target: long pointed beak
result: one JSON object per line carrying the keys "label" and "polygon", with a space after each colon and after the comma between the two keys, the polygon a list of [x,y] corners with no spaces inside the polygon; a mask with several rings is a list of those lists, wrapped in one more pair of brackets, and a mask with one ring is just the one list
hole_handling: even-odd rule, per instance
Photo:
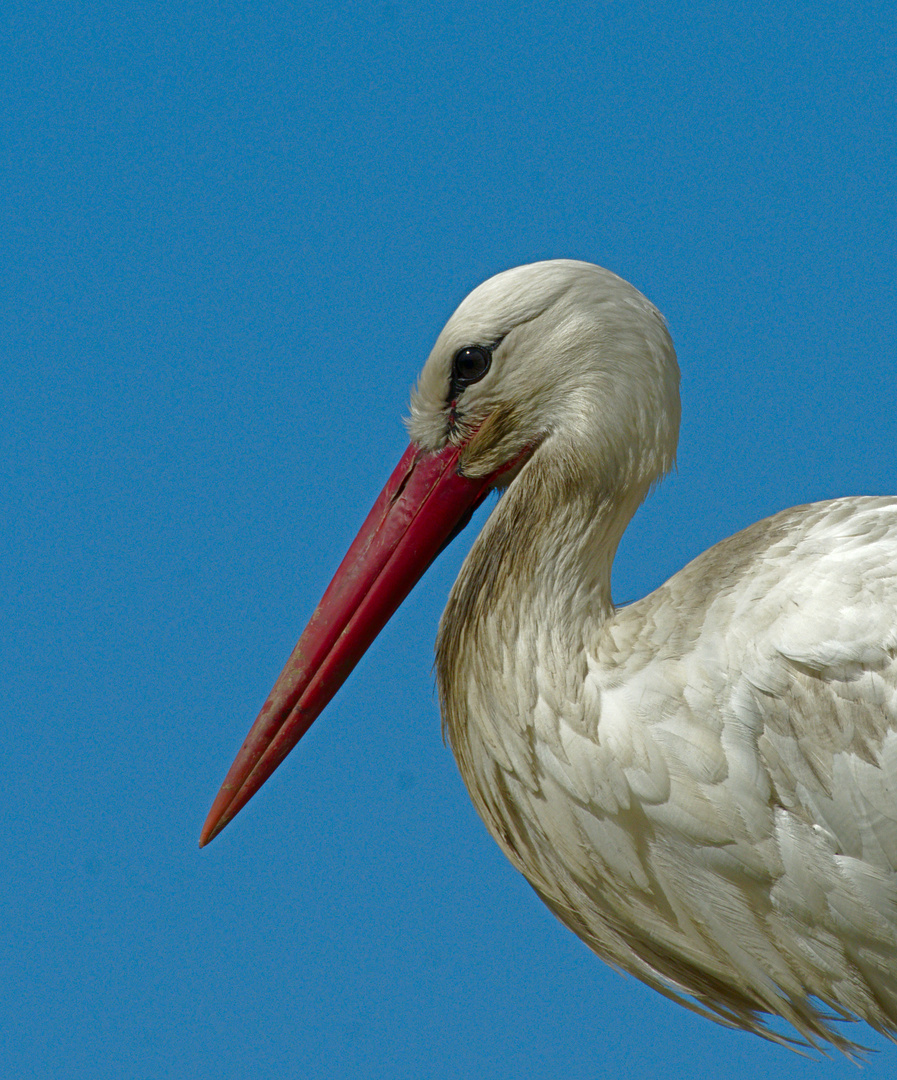
{"label": "long pointed beak", "polygon": [[462,529],[487,492],[495,476],[469,479],[458,473],[459,448],[449,446],[438,452],[424,452],[411,444],[387,482],[319,604],[241,748],[215,800],[200,836],[200,847],[215,837],[267,780],[313,723],[440,550]]}

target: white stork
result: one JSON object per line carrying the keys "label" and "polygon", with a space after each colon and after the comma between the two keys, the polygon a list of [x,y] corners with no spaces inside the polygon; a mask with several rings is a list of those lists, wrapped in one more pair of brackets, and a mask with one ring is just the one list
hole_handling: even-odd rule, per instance
{"label": "white stork", "polygon": [[330,585],[225,780],[201,837],[205,844],[236,814],[307,730],[420,575],[492,488],[505,489],[464,564],[438,629],[437,671],[444,726],[473,803],[500,847],[555,914],[606,961],[721,1023],[785,1041],[765,1025],[770,1014],[785,1018],[806,1042],[855,1049],[831,1021],[859,1018],[892,1037],[897,1031],[897,506],[895,498],[847,498],[784,511],[714,546],[641,601],[616,609],[611,598],[611,566],[620,537],[640,502],[673,464],[679,425],[678,366],[663,318],[637,290],[605,269],[581,262],[551,260],[499,273],[468,296],[439,335],[411,400],[410,445]]}

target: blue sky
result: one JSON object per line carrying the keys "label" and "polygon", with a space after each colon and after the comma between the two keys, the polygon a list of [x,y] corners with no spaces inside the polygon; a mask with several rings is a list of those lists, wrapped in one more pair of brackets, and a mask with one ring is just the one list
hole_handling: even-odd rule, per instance
{"label": "blue sky", "polygon": [[[40,1078],[381,1078],[856,1077],[848,1061],[811,1062],[695,1017],[603,965],[551,917],[486,836],[439,735],[431,650],[438,615],[474,529],[433,567],[290,760],[214,845],[199,853],[197,833],[228,764],[348,543],[403,448],[407,393],[442,323],[467,291],[499,269],[547,257],[587,258],[629,278],[666,313],[682,364],[684,416],[678,471],[639,512],[617,557],[614,594],[621,602],[644,594],[713,542],[787,505],[844,494],[894,492],[897,433],[894,182],[897,49],[892,4],[406,4],[47,3],[5,10],[0,81],[3,356],[0,601],[8,637],[3,651],[5,794],[0,846],[0,1057],[5,1075]],[[894,1076],[897,1049],[864,1028],[857,1036],[878,1049],[865,1076]]]}

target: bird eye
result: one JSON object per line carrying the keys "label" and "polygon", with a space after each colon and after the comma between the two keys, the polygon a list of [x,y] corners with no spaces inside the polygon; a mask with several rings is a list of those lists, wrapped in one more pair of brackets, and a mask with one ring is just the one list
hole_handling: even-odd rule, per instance
{"label": "bird eye", "polygon": [[452,370],[452,377],[453,385],[460,389],[478,381],[485,376],[489,369],[492,357],[491,350],[481,346],[464,347],[455,355]]}

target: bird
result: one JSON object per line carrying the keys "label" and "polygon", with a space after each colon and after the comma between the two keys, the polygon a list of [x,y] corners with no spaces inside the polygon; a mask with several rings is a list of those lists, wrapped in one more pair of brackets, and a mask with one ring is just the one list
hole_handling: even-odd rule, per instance
{"label": "bird", "polygon": [[207,844],[262,785],[313,722],[427,567],[494,489],[498,497],[452,586],[436,639],[436,675],[443,728],[474,806],[499,847],[553,913],[605,962],[705,1017],[786,1045],[858,1053],[864,1048],[843,1033],[843,1022],[860,1020],[892,1039],[897,1035],[897,498],[849,497],[784,510],[713,546],[643,599],[618,607],[611,596],[611,569],[618,543],[638,506],[675,463],[680,416],[679,367],[667,325],[659,312],[632,284],[593,264],[563,259],[532,263],[499,273],[471,291],[440,332],[411,396],[408,447],[338,569],[223,783],[200,838]]}

